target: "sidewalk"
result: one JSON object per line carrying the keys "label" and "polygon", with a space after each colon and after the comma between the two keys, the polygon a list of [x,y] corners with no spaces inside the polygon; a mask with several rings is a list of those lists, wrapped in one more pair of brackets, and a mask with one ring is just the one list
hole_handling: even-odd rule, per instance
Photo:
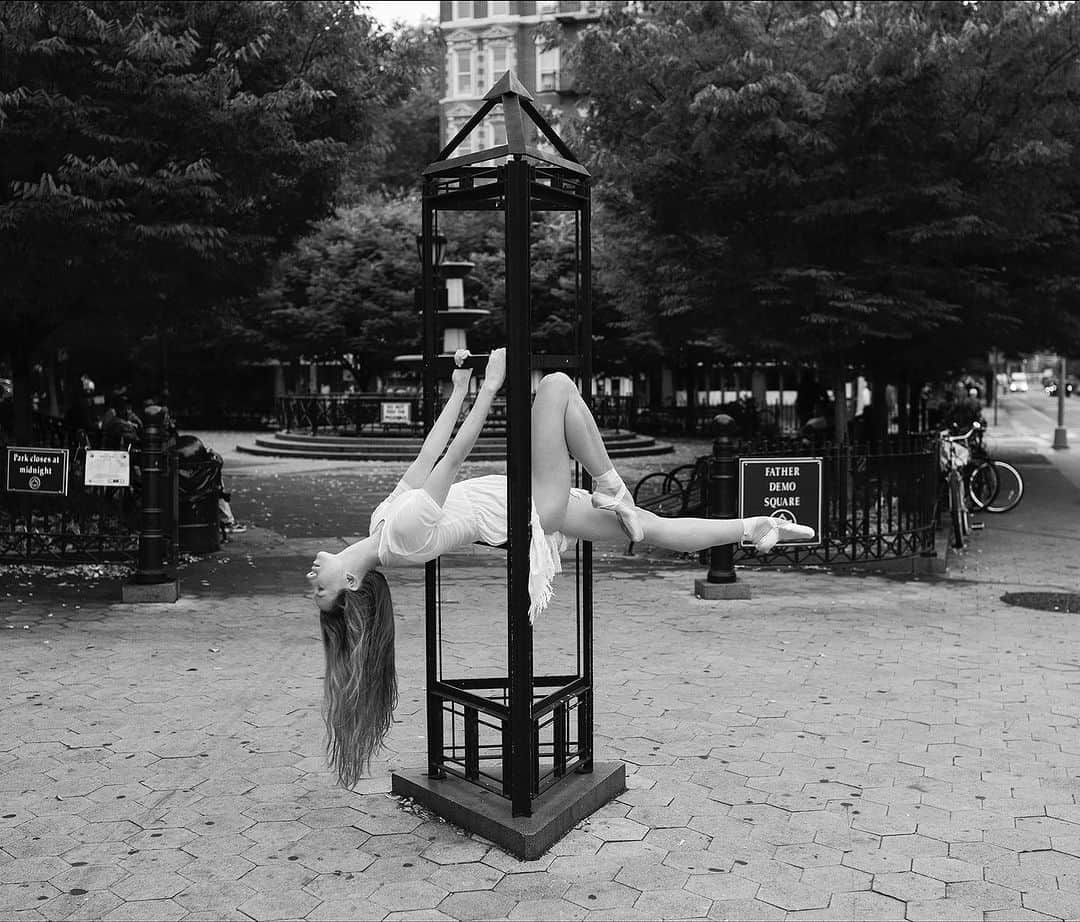
{"label": "sidewalk", "polygon": [[[6,677],[0,733],[0,919],[37,919],[1001,919],[1080,918],[1080,654],[1076,615],[1011,607],[1000,600],[1009,591],[1080,592],[1080,486],[1061,473],[1073,460],[1048,457],[1039,441],[1014,433],[1007,450],[1022,462],[1029,493],[1013,513],[988,519],[967,550],[952,556],[950,578],[921,581],[812,572],[746,572],[753,600],[705,603],[691,595],[698,564],[624,558],[607,548],[596,570],[597,758],[624,760],[630,789],[535,862],[522,863],[389,796],[389,772],[424,762],[422,570],[393,574],[401,700],[387,750],[354,794],[335,787],[322,759],[319,629],[301,579],[313,550],[328,540],[254,528],[186,572],[178,605],[140,607],[48,591],[0,600],[0,673]],[[475,641],[496,631],[505,587],[501,559],[464,557],[443,570],[448,623],[461,662],[500,658],[502,650]],[[538,664],[558,657],[569,582],[537,629]]]}

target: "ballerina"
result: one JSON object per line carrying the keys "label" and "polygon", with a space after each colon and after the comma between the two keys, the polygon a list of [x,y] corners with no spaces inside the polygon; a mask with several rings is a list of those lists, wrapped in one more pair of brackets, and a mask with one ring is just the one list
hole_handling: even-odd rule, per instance
{"label": "ballerina", "polygon": [[[469,353],[458,351],[450,395],[417,456],[388,497],[372,513],[368,536],[336,553],[319,551],[307,576],[320,619],[325,654],[324,707],[329,761],[344,786],[351,787],[367,768],[389,728],[397,694],[394,660],[394,625],[391,592],[380,567],[417,566],[478,541],[498,546],[507,540],[507,482],[504,474],[457,480],[460,467],[470,454],[505,377],[506,349],[492,350],[470,412],[450,440],[470,386],[472,370],[460,366]],[[552,595],[552,579],[561,571],[560,554],[570,540],[605,541],[626,537],[676,551],[694,551],[749,540],[760,552],[769,550],[781,539],[812,539],[815,530],[767,515],[735,519],[665,518],[635,507],[631,493],[613,466],[596,423],[571,377],[557,372],[541,379],[532,404],[532,508],[530,548],[530,621],[546,607]],[[592,475],[594,493],[572,487],[569,460],[572,456]]]}

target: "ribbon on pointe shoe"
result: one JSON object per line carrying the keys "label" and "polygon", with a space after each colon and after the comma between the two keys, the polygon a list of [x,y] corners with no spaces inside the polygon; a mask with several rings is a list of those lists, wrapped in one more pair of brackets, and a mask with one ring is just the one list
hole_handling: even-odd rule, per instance
{"label": "ribbon on pointe shoe", "polygon": [[591,494],[592,505],[596,508],[609,510],[614,512],[622,529],[630,541],[637,543],[644,539],[644,531],[639,521],[636,508],[631,495],[624,484],[616,495],[612,495],[607,493],[595,492]]}

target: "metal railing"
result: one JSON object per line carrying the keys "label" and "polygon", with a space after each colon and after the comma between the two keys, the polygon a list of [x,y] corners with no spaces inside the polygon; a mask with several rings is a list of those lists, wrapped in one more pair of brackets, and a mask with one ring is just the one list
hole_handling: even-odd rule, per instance
{"label": "metal railing", "polygon": [[[823,459],[821,544],[809,547],[782,547],[765,554],[738,545],[734,550],[735,562],[754,565],[859,563],[934,554],[939,483],[938,436],[929,432],[903,436],[892,436],[878,444],[816,445],[801,439],[791,439],[740,443],[736,453],[738,458],[815,457]],[[643,491],[645,507],[655,506],[658,513],[707,516],[710,456],[703,456],[693,465],[686,465],[666,476],[648,475],[650,490]]]}
{"label": "metal railing", "polygon": [[[107,562],[135,562],[138,549],[142,507],[141,473],[138,464],[138,446],[132,448],[131,487],[86,486],[84,482],[87,449],[95,447],[92,435],[66,425],[63,420],[35,413],[32,428],[33,447],[68,449],[69,476],[66,495],[39,495],[8,492],[0,487],[0,561],[18,561],[65,564]],[[175,537],[177,470],[175,451],[167,454],[162,489],[170,500],[164,504],[164,522],[167,538],[167,558],[174,564],[177,551]],[[5,446],[0,445],[0,463],[6,458]]]}

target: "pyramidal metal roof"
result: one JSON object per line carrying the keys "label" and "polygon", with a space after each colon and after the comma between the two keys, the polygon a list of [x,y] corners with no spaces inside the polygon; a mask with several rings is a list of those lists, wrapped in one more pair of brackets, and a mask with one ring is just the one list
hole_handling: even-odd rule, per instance
{"label": "pyramidal metal roof", "polygon": [[[433,176],[459,168],[514,156],[527,157],[562,168],[580,176],[588,177],[589,173],[534,105],[534,98],[511,70],[507,70],[484,96],[484,102],[423,172],[423,176]],[[483,120],[497,105],[502,107],[506,132],[506,143],[460,156],[452,156],[454,152],[477,128]],[[557,153],[543,151],[527,143],[526,116],[552,145]]]}

